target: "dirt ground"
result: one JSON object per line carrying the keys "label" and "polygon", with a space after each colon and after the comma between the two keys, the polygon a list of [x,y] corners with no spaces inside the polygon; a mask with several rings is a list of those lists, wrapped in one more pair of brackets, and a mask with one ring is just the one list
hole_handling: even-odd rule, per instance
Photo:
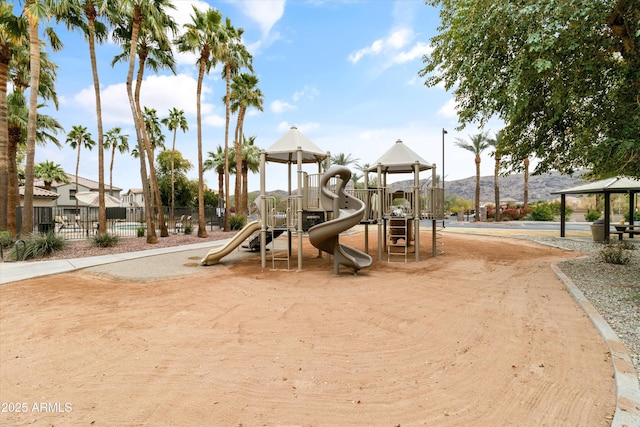
{"label": "dirt ground", "polygon": [[[578,255],[516,239],[447,234],[444,255],[431,259],[429,234],[422,237],[421,262],[393,263],[374,261],[373,266],[354,275],[347,270],[332,276],[332,266],[305,242],[304,271],[262,269],[257,254],[211,267],[196,267],[199,257],[187,252],[174,254],[171,262],[188,272],[182,277],[148,281],[123,280],[116,264],[105,270],[86,270],[0,286],[0,393],[2,402],[1,425],[172,426],[246,425],[499,426],[603,426],[610,425],[615,408],[613,371],[607,347],[592,324],[549,267],[552,262]],[[134,261],[139,271],[154,271],[154,263],[168,263],[153,257]],[[339,238],[341,242],[361,249],[364,244],[363,232]]]}

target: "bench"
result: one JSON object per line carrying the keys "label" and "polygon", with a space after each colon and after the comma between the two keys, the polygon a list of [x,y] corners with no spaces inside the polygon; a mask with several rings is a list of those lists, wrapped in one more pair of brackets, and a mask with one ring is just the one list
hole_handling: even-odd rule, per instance
{"label": "bench", "polygon": [[635,224],[633,225],[615,225],[615,231],[610,231],[610,234],[617,234],[620,241],[624,239],[623,238],[624,234],[628,234],[631,239],[635,235],[640,235],[640,224]]}

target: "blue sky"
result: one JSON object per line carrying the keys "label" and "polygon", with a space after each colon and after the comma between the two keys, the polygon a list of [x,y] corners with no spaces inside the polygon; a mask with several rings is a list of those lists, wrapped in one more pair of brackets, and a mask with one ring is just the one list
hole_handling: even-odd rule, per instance
{"label": "blue sky", "polygon": [[[452,95],[440,87],[426,88],[417,72],[423,67],[422,56],[429,53],[430,38],[435,35],[439,22],[438,11],[417,0],[274,0],[202,1],[176,0],[175,18],[180,26],[189,20],[193,4],[199,8],[215,7],[237,27],[244,28],[244,43],[254,57],[253,65],[264,97],[264,112],[249,111],[244,126],[245,135],[255,135],[259,148],[267,148],[294,125],[321,148],[334,154],[343,153],[357,159],[359,164],[373,164],[399,138],[426,161],[436,163],[440,174],[442,159],[442,127],[448,130],[445,140],[445,180],[455,180],[475,175],[473,154],[454,146],[453,139],[477,133],[479,129],[469,126],[459,133]],[[95,104],[87,44],[81,34],[58,27],[58,33],[65,45],[62,51],[50,55],[59,66],[57,88],[60,104],[58,112],[50,108],[47,113],[57,118],[68,132],[75,125],[85,125],[97,141]],[[186,133],[178,133],[176,148],[195,164],[197,157],[196,116],[196,69],[194,56],[177,55],[177,74],[146,71],[142,91],[142,104],[156,109],[160,118],[166,117],[170,108],[184,109],[191,129]],[[129,143],[135,145],[134,130],[125,88],[127,64],[109,65],[120,47],[107,43],[97,46],[99,73],[101,84],[104,131],[119,126],[130,136]],[[220,101],[226,89],[218,68],[205,77],[203,103],[203,145],[205,153],[224,145],[225,105]],[[113,184],[125,190],[140,187],[139,161],[128,155],[116,154]],[[67,172],[74,173],[76,154],[69,146],[61,150],[52,146],[36,148],[36,162],[48,160],[61,164]],[[267,169],[267,190],[286,189],[286,166],[270,164]],[[97,153],[97,149],[81,152],[80,176],[97,180]],[[492,175],[493,161],[487,150],[482,159],[482,175]],[[217,175],[208,171],[204,176],[208,186],[217,190]],[[250,190],[259,190],[258,174],[249,177]],[[110,153],[105,154],[105,167],[107,184]],[[491,122],[485,129],[493,134],[499,127]],[[173,135],[166,131],[166,142],[169,149]],[[61,133],[57,137],[64,143],[67,134]],[[197,178],[196,166],[188,175]],[[408,179],[412,177],[398,176],[393,180]],[[229,131],[233,135],[234,117]]]}

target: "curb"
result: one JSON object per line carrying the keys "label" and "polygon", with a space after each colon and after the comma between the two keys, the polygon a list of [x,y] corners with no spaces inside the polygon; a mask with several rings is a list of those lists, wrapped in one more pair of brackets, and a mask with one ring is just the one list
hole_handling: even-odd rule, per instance
{"label": "curb", "polygon": [[614,372],[616,391],[616,410],[611,425],[613,427],[631,427],[640,425],[640,383],[637,372],[634,367],[626,347],[614,331],[568,276],[561,271],[558,265],[554,263],[551,268],[564,284],[571,295],[582,308],[605,341],[609,349]]}

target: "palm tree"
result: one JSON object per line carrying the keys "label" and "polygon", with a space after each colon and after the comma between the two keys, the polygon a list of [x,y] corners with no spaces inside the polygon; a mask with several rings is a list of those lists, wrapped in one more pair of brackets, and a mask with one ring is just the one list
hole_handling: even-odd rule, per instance
{"label": "palm tree", "polygon": [[175,146],[178,128],[184,132],[185,132],[189,129],[184,110],[179,110],[175,107],[169,110],[169,116],[160,121],[171,131],[173,131],[173,137],[171,155],[171,178],[170,224],[175,224],[175,216],[174,212],[175,204],[175,179],[174,175],[175,161]]}
{"label": "palm tree", "polygon": [[[74,125],[71,130],[67,135],[66,141],[73,149],[77,149],[77,157],[75,173],[75,192],[77,193],[79,188],[78,184],[78,180],[80,157],[81,150],[83,147],[90,150],[95,146],[95,141],[92,140],[91,135],[84,126],[78,125]],[[78,201],[76,197],[75,208],[78,213]]]}
{"label": "palm tree", "polygon": [[249,137],[244,137],[243,142],[241,159],[242,190],[242,202],[241,204],[247,212],[249,203],[248,196],[248,172],[256,173],[259,172],[260,160],[260,149],[255,144],[256,136],[251,136]]}
{"label": "palm tree", "polygon": [[[26,46],[27,38],[26,24],[24,19],[13,14],[13,7],[5,2],[0,4],[0,171],[9,171],[10,164],[9,160],[8,109],[7,90],[9,78],[9,68],[16,46]],[[0,197],[0,230],[7,230],[7,216],[10,205],[8,197]],[[0,173],[0,194],[9,195],[9,173]],[[15,217],[15,204],[12,209],[14,219]],[[15,233],[15,219],[14,220],[14,235]]]}
{"label": "palm tree", "polygon": [[[213,170],[218,174],[218,207],[221,207],[221,202],[225,200],[224,193],[225,185],[224,187],[225,171],[225,154],[224,150],[221,146],[217,146],[216,152],[208,151],[208,157],[203,164],[204,171]],[[230,170],[235,173],[235,164],[230,164]]]}
{"label": "palm tree", "polygon": [[[7,205],[12,208],[7,210],[7,224],[6,228],[12,236],[16,236],[16,206],[20,206],[19,183],[18,153],[24,153],[26,145],[26,131],[28,122],[27,118],[29,113],[26,104],[26,98],[21,90],[15,90],[7,97],[8,105],[8,148],[9,158],[7,170],[8,180],[7,197]],[[61,145],[55,136],[62,128],[59,122],[48,115],[38,114],[36,141],[39,145],[45,145],[48,141],[53,143],[61,149]],[[45,83],[46,79],[42,79],[41,83]]]}
{"label": "palm tree", "polygon": [[159,225],[161,232],[161,237],[167,237],[169,236],[166,222],[164,218],[164,214],[161,197],[155,167],[155,150],[158,146],[164,149],[165,136],[162,132],[156,110],[144,106],[143,118],[145,125],[145,133],[149,142],[148,147],[148,157],[150,174],[153,194],[155,199],[155,204],[158,210]]}
{"label": "palm tree", "polygon": [[343,153],[339,153],[336,155],[332,155],[331,160],[332,164],[338,165],[347,166],[358,161],[360,159],[354,158],[352,158],[351,154],[347,155]]}
{"label": "palm tree", "polygon": [[464,139],[458,138],[454,142],[457,146],[471,152],[475,155],[476,175],[475,202],[475,213],[474,222],[479,220],[480,190],[480,175],[481,153],[490,146],[487,141],[487,132],[469,136],[470,142],[465,141]]}
{"label": "palm tree", "polygon": [[490,137],[486,142],[495,149],[491,155],[495,158],[494,177],[494,184],[495,206],[495,215],[494,219],[496,222],[500,221],[500,201],[499,180],[499,176],[500,164],[502,153],[502,131],[499,131],[492,140]]}
{"label": "palm tree", "polygon": [[[225,104],[226,108],[225,133],[225,182],[227,202],[225,205],[225,210],[224,231],[230,231],[230,207],[228,202],[229,194],[229,152],[228,139],[230,118],[231,98],[231,81],[232,77],[238,74],[241,68],[246,67],[253,72],[252,61],[252,57],[243,44],[241,40],[244,30],[241,28],[237,29],[231,25],[231,21],[227,17],[224,28],[220,30],[222,42],[218,44],[213,52],[213,57],[223,63],[222,75],[226,82],[226,93]],[[242,141],[238,140],[234,142],[234,147],[236,151],[241,150]]]}
{"label": "palm tree", "polygon": [[[197,235],[201,237],[207,237],[204,214],[204,191],[202,139],[201,99],[203,78],[217,62],[217,57],[212,55],[213,51],[218,49],[222,16],[220,12],[214,9],[208,9],[202,12],[193,6],[192,22],[185,24],[186,32],[175,41],[180,52],[195,52],[198,57],[196,63],[198,67],[197,94],[197,135],[198,157],[198,221],[199,225]],[[225,218],[225,224],[229,220]]]}
{"label": "palm tree", "polygon": [[104,150],[111,150],[111,156],[109,172],[109,181],[110,195],[113,195],[113,187],[112,178],[115,154],[116,150],[123,154],[129,151],[128,139],[128,135],[121,135],[121,127],[115,127],[106,132],[104,136]]}
{"label": "palm tree", "polygon": [[[107,28],[102,22],[96,20],[100,15],[105,13],[109,3],[98,0],[63,0],[54,4],[53,12],[58,22],[63,21],[69,29],[78,29],[83,32],[88,42],[94,87],[98,138],[97,144],[98,152],[98,179],[99,201],[99,214],[98,231],[101,235],[106,233],[106,207],[104,197],[104,139],[101,106],[100,84],[96,57],[95,42],[101,43],[106,40],[108,35]],[[96,3],[100,3],[100,7],[96,7]]]}
{"label": "palm tree", "polygon": [[[147,223],[147,243],[157,243],[154,216],[151,207],[151,195],[147,175],[146,158],[150,149],[140,106],[140,92],[144,70],[145,62],[150,56],[150,50],[154,50],[162,58],[154,66],[168,65],[171,56],[167,38],[166,29],[175,29],[175,23],[165,12],[165,8],[175,8],[168,0],[127,0],[120,3],[120,14],[122,19],[114,32],[114,37],[119,40],[129,40],[123,43],[124,47],[128,49],[128,58],[129,64],[126,83],[127,93],[134,121],[138,146],[141,179],[145,204],[145,215]],[[140,67],[138,71],[135,95],[133,89],[133,77],[136,55],[139,55]],[[164,226],[163,214],[159,219]],[[151,172],[154,165],[150,164],[149,168]],[[115,62],[120,59],[116,56]]]}
{"label": "palm tree", "polygon": [[[31,90],[28,104],[29,108],[27,135],[24,204],[22,212],[22,234],[29,235],[33,232],[33,210],[34,172],[36,137],[37,128],[38,90]],[[30,76],[29,88],[40,88],[41,54],[41,42],[39,32],[39,24],[41,19],[45,19],[49,16],[50,8],[48,3],[40,0],[26,0],[23,12],[27,20],[29,29],[29,36],[30,60],[29,64]],[[62,45],[55,32],[49,28],[46,31],[52,50],[58,50]]]}
{"label": "palm tree", "polygon": [[52,161],[45,161],[39,163],[35,165],[34,170],[34,174],[36,178],[44,180],[44,190],[51,190],[51,185],[54,181],[67,184],[71,182],[70,181],[60,164],[56,164]]}
{"label": "palm tree", "polygon": [[[242,73],[233,77],[233,81],[231,85],[231,104],[230,109],[232,113],[238,113],[234,141],[234,146],[236,153],[235,164],[243,164],[244,145],[246,141],[243,136],[243,129],[246,110],[250,107],[254,107],[263,112],[263,95],[259,88],[255,88],[258,83],[258,79],[255,75],[247,73]],[[248,208],[248,202],[246,184],[245,180],[247,177],[244,168],[240,171],[242,175],[242,181],[236,177],[235,196],[236,194],[236,212],[247,212]],[[252,141],[256,141],[254,136]]]}

